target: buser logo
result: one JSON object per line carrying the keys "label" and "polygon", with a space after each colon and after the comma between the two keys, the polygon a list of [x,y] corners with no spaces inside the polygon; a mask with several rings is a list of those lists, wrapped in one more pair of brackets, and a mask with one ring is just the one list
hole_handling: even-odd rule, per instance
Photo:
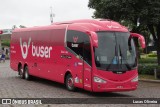
{"label": "buser logo", "polygon": [[73,42],[76,43],[77,43],[78,39],[78,37],[73,37]]}
{"label": "buser logo", "polygon": [[[22,55],[23,58],[26,59],[28,54],[28,51],[30,46],[31,38],[29,38],[28,44],[25,42],[24,41],[22,45],[22,39],[20,37],[20,44]],[[24,50],[25,48],[25,52]]]}
{"label": "buser logo", "polygon": [[[50,58],[50,53],[52,49],[51,45],[50,47],[46,46],[45,47],[43,46],[35,46],[33,42],[32,43],[32,56],[35,57],[39,57],[44,58],[42,57],[46,58]],[[28,44],[25,42],[22,43],[22,39],[20,37],[20,44],[22,55],[23,58],[26,59],[28,55],[29,51],[28,53],[29,49],[31,40],[31,38],[29,38],[28,43]]]}

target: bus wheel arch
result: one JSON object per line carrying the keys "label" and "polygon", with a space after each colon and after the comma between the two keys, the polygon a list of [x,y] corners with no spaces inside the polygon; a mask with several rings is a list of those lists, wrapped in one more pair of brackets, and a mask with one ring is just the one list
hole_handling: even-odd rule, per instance
{"label": "bus wheel arch", "polygon": [[24,66],[24,77],[26,80],[30,80],[30,76],[28,66],[26,63]]}
{"label": "bus wheel arch", "polygon": [[67,90],[71,91],[75,91],[74,81],[73,77],[70,72],[71,71],[67,71],[65,74],[65,77],[64,82],[67,89]]}
{"label": "bus wheel arch", "polygon": [[22,71],[24,71],[23,68],[22,64],[23,63],[19,62],[18,67],[18,75],[20,75],[20,78],[24,79],[24,72]]}

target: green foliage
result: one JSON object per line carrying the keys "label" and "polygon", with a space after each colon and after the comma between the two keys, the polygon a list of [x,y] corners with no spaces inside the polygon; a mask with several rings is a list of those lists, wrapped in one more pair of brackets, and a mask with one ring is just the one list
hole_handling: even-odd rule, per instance
{"label": "green foliage", "polygon": [[143,74],[154,75],[154,69],[158,69],[156,70],[160,71],[160,66],[159,66],[156,64],[142,64],[138,66],[138,72],[139,74]]}
{"label": "green foliage", "polygon": [[157,63],[157,58],[151,58],[153,57],[149,58],[142,58],[138,60],[139,64],[150,63],[150,64],[155,63]]}
{"label": "green foliage", "polygon": [[109,18],[118,21],[126,20],[124,21],[128,22],[132,21],[134,24],[135,26],[137,23],[137,19],[140,18],[140,23],[144,25],[147,23],[154,24],[156,24],[160,22],[160,1],[158,0],[124,0],[90,0],[89,1],[88,7],[92,8],[96,10],[94,14],[94,17],[99,18]]}
{"label": "green foliage", "polygon": [[149,53],[151,54],[145,54],[141,56],[142,58],[138,60],[139,66],[138,65],[138,70],[139,74],[155,75],[154,74],[154,69],[156,69],[160,71],[160,66],[158,66],[157,61],[157,57],[155,56],[158,56],[154,53]]}
{"label": "green foliage", "polygon": [[3,40],[2,42],[2,46],[6,46],[10,47],[10,41],[8,40]]}
{"label": "green foliage", "polygon": [[150,54],[145,54],[141,55],[141,59],[138,59],[138,63],[141,64],[156,64],[157,62],[157,54],[155,53],[148,53]]}
{"label": "green foliage", "polygon": [[147,55],[149,56],[147,57],[157,57],[157,54],[153,53],[151,53]]}
{"label": "green foliage", "polygon": [[138,59],[138,63],[141,64],[156,64],[157,62],[157,54],[155,53],[148,53],[150,54],[145,54],[141,55],[141,59]]}

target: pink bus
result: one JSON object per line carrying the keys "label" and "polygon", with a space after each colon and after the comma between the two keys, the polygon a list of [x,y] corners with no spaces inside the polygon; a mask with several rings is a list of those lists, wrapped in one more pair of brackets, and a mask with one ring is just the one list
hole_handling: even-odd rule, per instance
{"label": "pink bus", "polygon": [[31,76],[34,76],[54,81],[65,84],[67,89],[71,91],[75,90],[75,88],[81,88],[85,90],[96,92],[103,92],[126,91],[136,90],[138,83],[137,61],[136,48],[134,43],[133,38],[139,38],[140,43],[142,48],[145,48],[145,42],[144,37],[140,35],[135,33],[130,33],[127,28],[114,21],[105,19],[88,19],[86,20],[79,20],[62,22],[53,24],[48,26],[28,28],[23,28],[14,30],[11,36],[11,54],[10,65],[13,70],[17,71],[21,78],[29,80]]}

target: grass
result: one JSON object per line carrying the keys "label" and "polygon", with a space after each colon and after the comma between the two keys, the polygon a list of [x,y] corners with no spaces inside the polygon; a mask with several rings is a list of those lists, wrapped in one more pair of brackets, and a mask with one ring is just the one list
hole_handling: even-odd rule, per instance
{"label": "grass", "polygon": [[149,54],[145,54],[141,55],[141,59],[138,60],[139,66],[139,71],[140,75],[139,73],[139,79],[145,79],[152,80],[156,80],[154,76],[154,70],[155,68],[159,69],[160,68],[157,63],[157,55],[155,53],[151,53]]}
{"label": "grass", "polygon": [[151,75],[139,74],[139,79],[147,79],[152,80],[156,80],[154,76],[155,75]]}
{"label": "grass", "polygon": [[153,63],[151,64],[156,63],[157,63],[157,58],[155,57],[148,57],[144,58],[144,57],[140,59],[138,59],[138,62],[142,64],[143,63]]}
{"label": "grass", "polygon": [[7,46],[10,47],[10,41],[8,40],[3,40],[1,45],[3,46]]}

